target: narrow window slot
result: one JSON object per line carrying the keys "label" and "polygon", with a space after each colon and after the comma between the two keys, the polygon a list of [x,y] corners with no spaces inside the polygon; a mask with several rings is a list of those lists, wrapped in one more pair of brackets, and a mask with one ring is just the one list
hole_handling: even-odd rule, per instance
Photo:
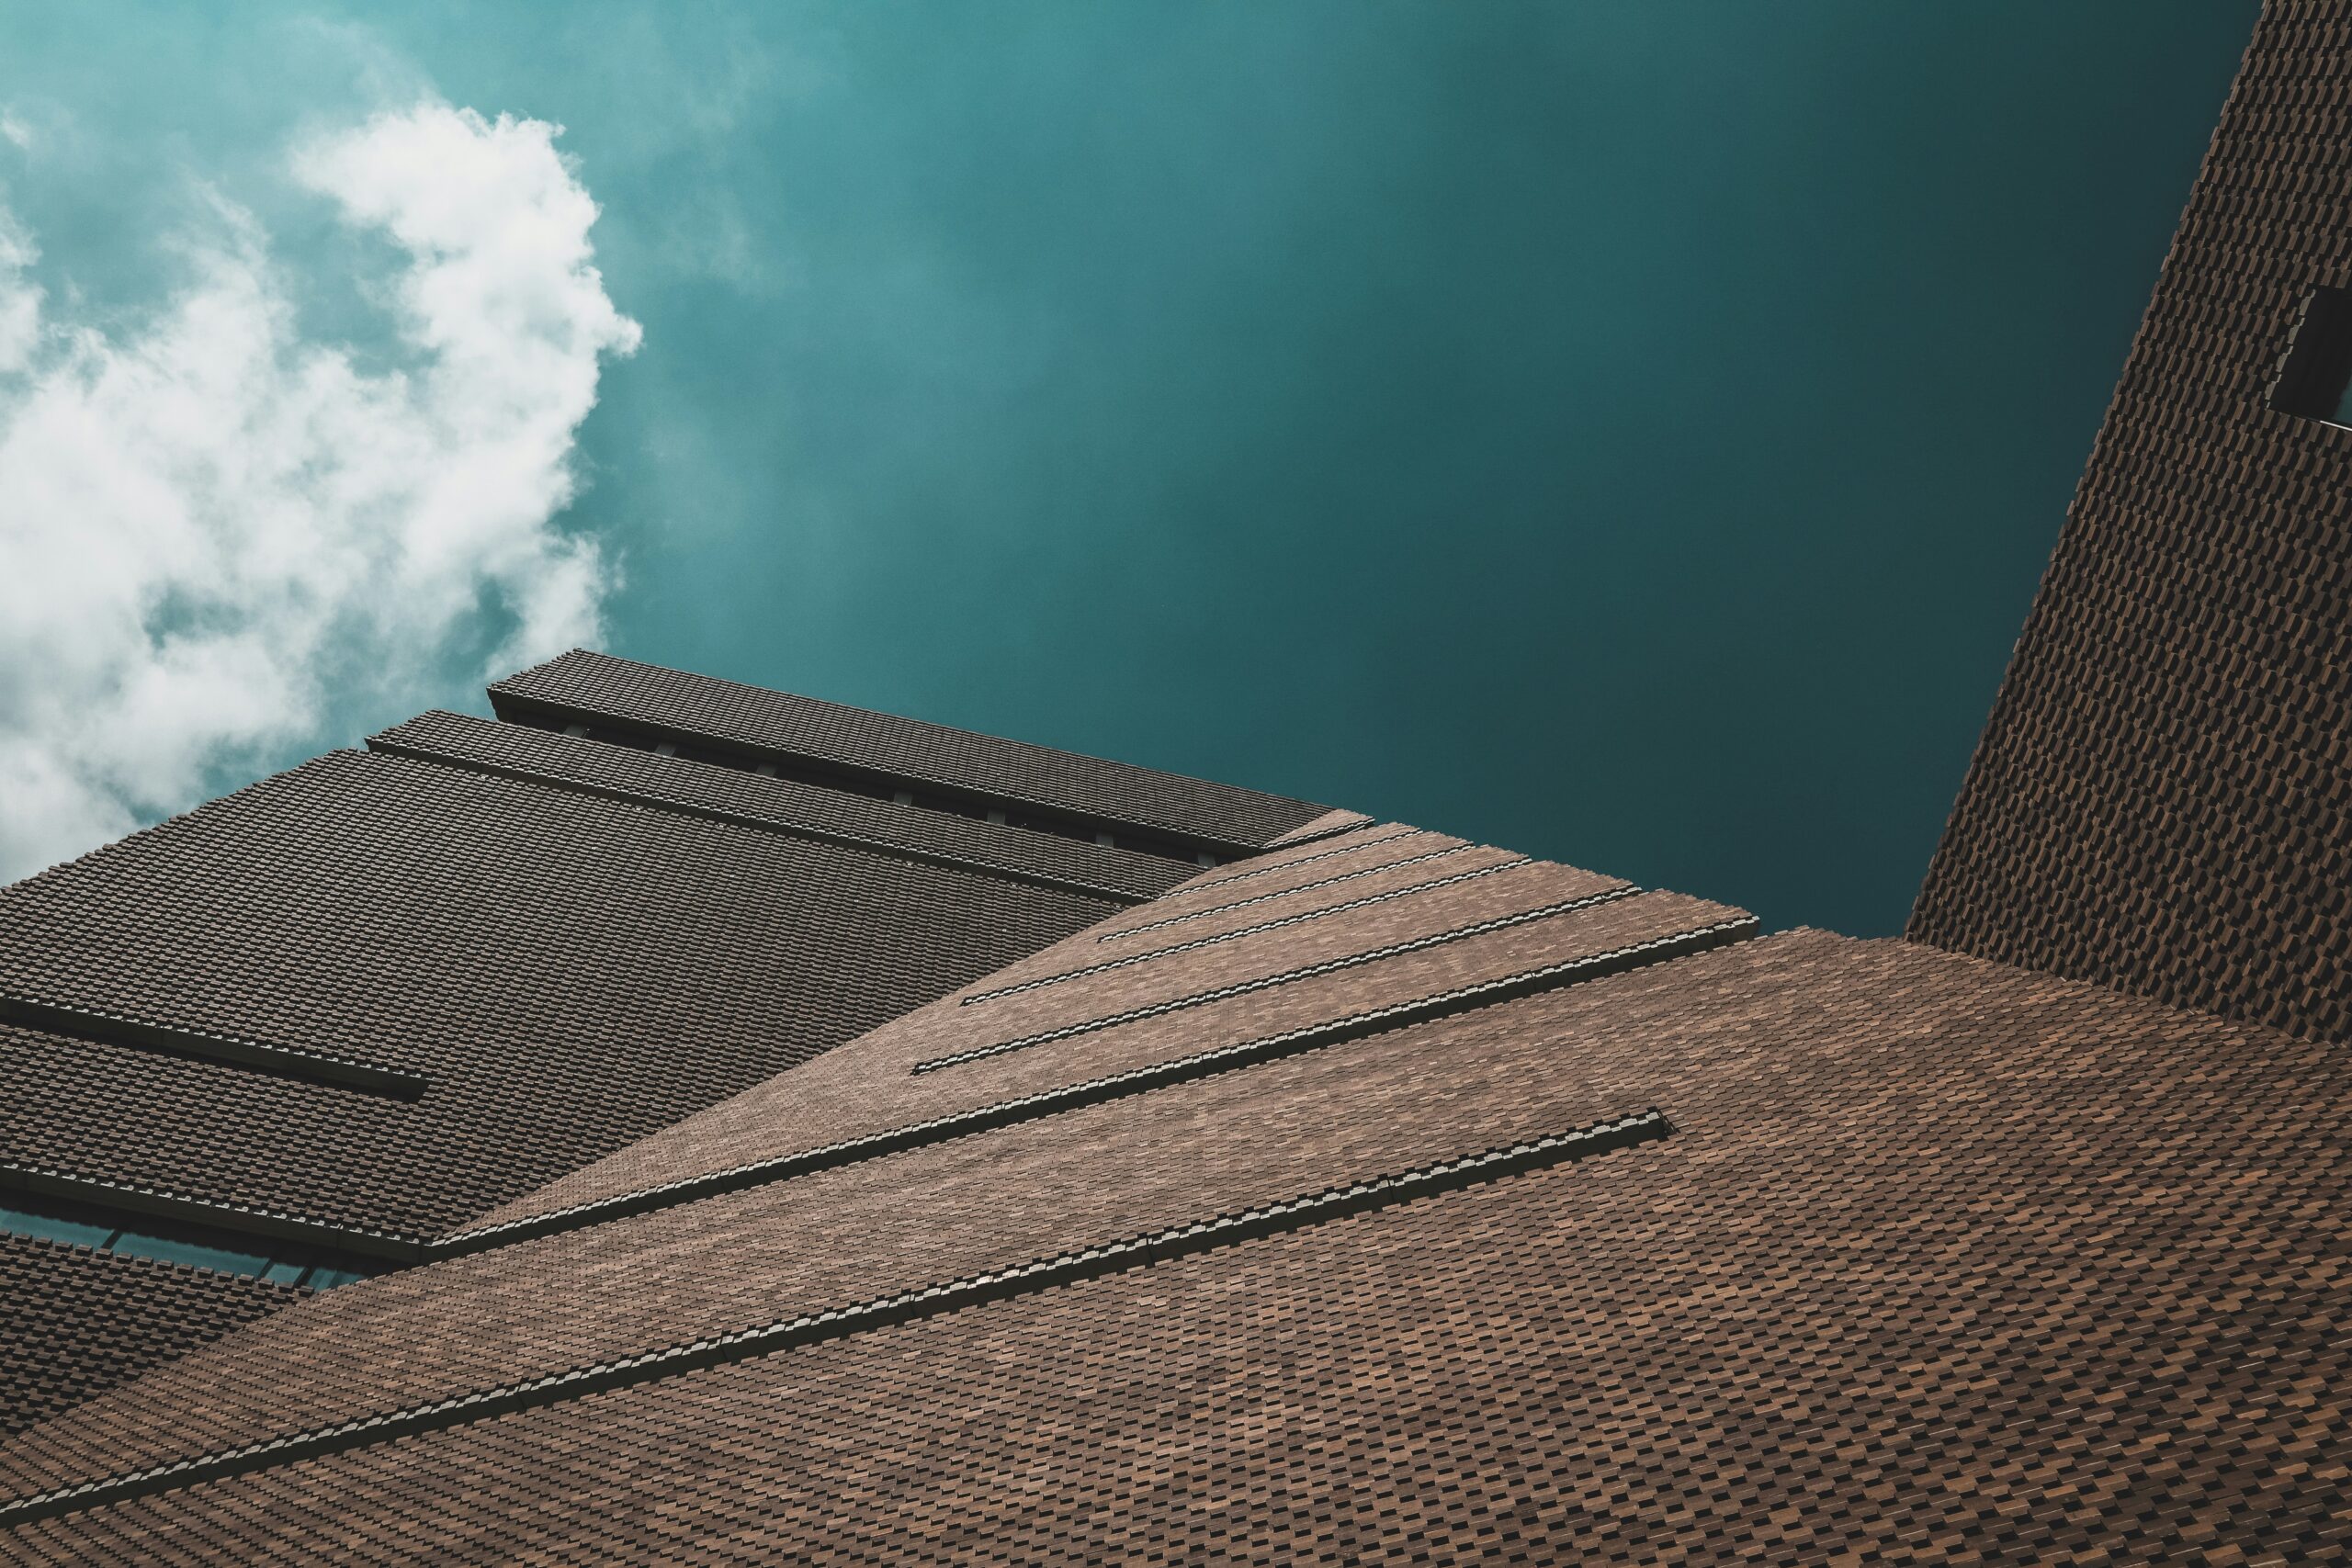
{"label": "narrow window slot", "polygon": [[2268,401],[2273,408],[2301,419],[2352,429],[2352,289],[2322,286],[2306,296],[2271,386]]}
{"label": "narrow window slot", "polygon": [[279,1077],[334,1086],[413,1101],[425,1093],[432,1080],[422,1073],[326,1054],[95,1011],[85,1008],[0,995],[0,1022],[66,1037],[205,1060]]}
{"label": "narrow window slot", "polygon": [[0,1232],[76,1247],[262,1280],[273,1283],[325,1290],[366,1277],[382,1267],[295,1244],[145,1214],[118,1213],[95,1205],[13,1192],[0,1207]]}
{"label": "narrow window slot", "polygon": [[1037,812],[980,795],[945,795],[915,789],[894,780],[837,773],[818,764],[786,762],[684,739],[648,728],[622,730],[608,727],[595,729],[555,716],[525,716],[506,720],[639,750],[901,805],[1133,852],[1208,869],[1227,863],[1222,853],[1127,830],[1105,829],[1083,818]]}

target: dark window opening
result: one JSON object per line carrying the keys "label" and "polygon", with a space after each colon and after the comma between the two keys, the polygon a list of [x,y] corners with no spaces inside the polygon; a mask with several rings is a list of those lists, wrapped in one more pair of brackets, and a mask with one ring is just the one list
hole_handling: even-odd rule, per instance
{"label": "dark window opening", "polygon": [[383,1266],[290,1243],[153,1216],[118,1213],[97,1206],[12,1192],[0,1206],[0,1231],[45,1240],[319,1290],[332,1289],[379,1271]]}
{"label": "dark window opening", "polygon": [[2294,416],[2352,429],[2352,289],[2323,287],[2313,289],[2304,301],[2272,386],[2269,400],[2271,407]]}
{"label": "dark window opening", "polygon": [[895,783],[854,777],[809,765],[796,765],[684,741],[609,728],[593,732],[585,726],[535,715],[523,715],[508,721],[569,735],[829,790],[888,801],[914,807],[1207,867],[1227,863],[1223,857],[1185,845],[1125,830],[1109,832],[1087,819],[1045,815],[978,797],[950,796],[913,790]]}

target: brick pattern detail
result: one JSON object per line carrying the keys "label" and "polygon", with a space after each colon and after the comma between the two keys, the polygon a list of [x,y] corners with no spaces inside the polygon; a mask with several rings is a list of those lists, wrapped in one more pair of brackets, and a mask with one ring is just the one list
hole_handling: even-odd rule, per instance
{"label": "brick pattern detail", "polygon": [[1368,1174],[1413,1147],[1484,1147],[1487,1132],[1654,1097],[1677,1129],[1668,1141],[987,1306],[17,1528],[8,1546],[25,1561],[294,1561],[339,1540],[394,1560],[678,1558],[684,1561],[1953,1562],[2324,1561],[2352,1535],[2352,1350],[2337,1329],[2351,1241],[2352,1070],[2329,1047],[1920,948],[1799,933],[1727,950],[1071,1117],[830,1174],[808,1189],[742,1195],[334,1292],[85,1407],[0,1458],[20,1489],[76,1451],[115,1468],[210,1435],[288,1429],[321,1379],[386,1408],[424,1369],[554,1368],[595,1344],[631,1345],[724,1321],[722,1295],[773,1314],[1064,1235],[1128,1235],[1152,1214],[1212,1213],[1272,1182],[1308,1190],[1331,1168]]}
{"label": "brick pattern detail", "polygon": [[0,1433],[13,1432],[44,1420],[157,1363],[167,1360],[309,1294],[290,1287],[20,1235],[0,1234]]}
{"label": "brick pattern detail", "polygon": [[2268,6],[2224,114],[2041,590],[1907,931],[1916,940],[2335,1041],[2352,1034],[2352,433],[2271,411],[2265,395],[2310,288],[2352,282],[2352,7],[2293,2]]}
{"label": "brick pattern detail", "polygon": [[[1346,903],[1325,909],[1306,909],[1285,914],[1269,914],[1252,924],[1164,942],[1164,945],[1125,949],[1114,955],[1075,969],[1056,971],[1023,979],[992,982],[984,989],[967,989],[959,998],[959,1005],[970,1006],[1048,985],[1066,983],[1115,968],[1128,967],[1191,951],[1406,897],[1435,887],[1487,875],[1524,862],[1526,858],[1496,852],[1450,863],[1467,867],[1360,893]],[[1626,886],[1587,896],[1592,900],[1625,896],[1636,890]]]}
{"label": "brick pattern detail", "polygon": [[1270,851],[1249,859],[1238,866],[1203,873],[1173,891],[1185,896],[1222,886],[1226,883],[1288,873],[1292,867],[1351,854],[1367,847],[1402,839],[1426,838],[1430,845],[1463,842],[1406,825],[1373,823],[1361,829],[1351,829],[1309,845]]}
{"label": "brick pattern detail", "polygon": [[198,1481],[248,1474],[302,1460],[437,1432],[497,1415],[565,1403],[589,1396],[1005,1301],[1423,1199],[1669,1136],[1671,1126],[1654,1110],[1376,1178],[1360,1178],[1322,1190],[1010,1265],[628,1355],[300,1431],[0,1504],[0,1528],[188,1487]]}
{"label": "brick pattern detail", "polygon": [[1279,835],[1268,841],[1268,848],[1280,848],[1324,839],[1371,824],[1372,818],[1365,814],[1340,808],[1335,808],[1287,832]]}
{"label": "brick pattern detail", "polygon": [[503,712],[518,699],[590,719],[602,716],[786,755],[853,767],[1242,847],[1265,847],[1310,824],[1333,825],[1328,807],[629,661],[586,650],[575,650],[492,685],[491,694]]}
{"label": "brick pattern detail", "polygon": [[[1528,1091],[1558,1047],[1546,1036],[1499,1036],[1507,1007],[1464,1013],[1458,1029],[1485,1043],[1477,1072],[1450,1066],[1457,1031],[1445,1020],[828,1171],[370,1280],[323,1296],[320,1312],[288,1316],[127,1394],[141,1412],[185,1406],[202,1415],[195,1446],[206,1451],[443,1398],[834,1304],[904,1290],[1578,1127],[1651,1103]],[[749,1141],[767,1156],[888,1129],[1523,969],[1735,917],[1738,912],[1670,895],[1649,894],[1499,932],[1482,959],[1463,960],[1453,943],[1334,976],[1225,1003],[1112,1028],[944,1075],[915,1076],[912,1066],[941,1048],[992,1037],[991,1013],[1113,1017],[1223,976],[1280,974],[1312,956],[1378,947],[1610,882],[1558,865],[1533,865],[1381,907],[1341,909],[1311,945],[1293,929],[1240,941],[1236,960],[1197,952],[1071,983],[1052,1004],[1019,997],[973,1009],[936,1003],[832,1053],[637,1146],[634,1161],[582,1174],[607,1183],[661,1163],[710,1168]],[[99,1433],[92,1452],[128,1461],[171,1428],[143,1413],[126,1429],[105,1424],[115,1401],[98,1401],[70,1429]],[[506,1284],[556,1276],[569,1281],[517,1320],[451,1307],[496,1295]],[[310,1355],[258,1348],[364,1337],[385,1347],[305,1371]],[[661,1290],[641,1271],[604,1261],[641,1238],[660,1258]],[[1417,1116],[1412,1109],[1457,1077],[1445,1117]],[[256,1355],[284,1366],[258,1382],[242,1375]],[[64,1427],[51,1438],[51,1457],[68,1451]],[[158,1449],[154,1463],[188,1456]]]}
{"label": "brick pattern detail", "polygon": [[[1334,917],[1327,931],[1295,926],[968,1009],[940,1001],[486,1215],[491,1224],[573,1206],[918,1123],[1512,976],[1544,966],[1707,927],[1741,912],[1678,895],[1646,894],[1329,974],[1297,979],[1078,1033],[1053,1043],[982,1058],[947,1072],[916,1073],[918,1063],[1050,1027],[1115,1017],[1231,985],[1283,975],[1338,954],[1419,938],[1528,903],[1608,888],[1611,879],[1547,865],[1548,876],[1511,888],[1498,876]],[[1083,932],[1059,951],[1100,951]]]}
{"label": "brick pattern detail", "polygon": [[[1227,902],[1204,904],[1188,898],[1176,912],[1165,912],[1171,905],[1154,905],[1154,910],[1096,933],[1099,942],[1142,935],[1218,917],[1229,911],[1255,908],[1309,889],[1371,877],[1380,877],[1382,887],[1403,886],[1407,883],[1388,874],[1406,866],[1426,866],[1442,857],[1458,856],[1464,850],[1477,849],[1483,852],[1475,859],[1452,860],[1446,869],[1473,864],[1487,868],[1528,859],[1511,852],[1456,842],[1443,842],[1443,846],[1397,859],[1364,863],[1364,857],[1351,857],[1354,869],[1330,871],[1307,882],[1288,878],[1250,885],[1260,890],[1236,889],[1238,896]],[[1194,940],[1209,930],[1238,930],[1231,921],[1222,921],[1217,928],[1203,926],[1181,934],[1182,940]]]}
{"label": "brick pattern detail", "polygon": [[469,1218],[1099,919],[1116,905],[998,878],[657,811],[401,758],[337,752],[0,894],[0,986],[50,998],[400,1066],[426,1075],[433,1087],[413,1103],[116,1044],[0,1026],[0,1149],[11,1162],[363,1229],[426,1236]]}
{"label": "brick pattern detail", "polygon": [[[0,991],[155,1024],[406,1069],[428,1082],[421,1099],[399,1099],[114,1041],[0,1023],[0,1163],[383,1237],[421,1239],[455,1226],[1114,911],[1118,901],[387,755],[337,752],[0,892]],[[0,1406],[29,1420],[224,1332],[288,1299],[277,1286],[105,1258],[62,1273],[0,1269]],[[1030,863],[1107,872],[1133,889],[1139,863],[1169,881],[1167,863],[1056,840]]]}

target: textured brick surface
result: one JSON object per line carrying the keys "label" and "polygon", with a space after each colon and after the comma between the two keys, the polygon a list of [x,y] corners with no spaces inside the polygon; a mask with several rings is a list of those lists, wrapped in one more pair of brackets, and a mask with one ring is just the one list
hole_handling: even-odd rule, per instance
{"label": "textured brick surface", "polygon": [[[154,1382],[75,1411],[47,1433],[38,1471],[0,1454],[0,1472],[17,1482],[57,1482],[96,1467],[136,1468],[641,1352],[1126,1237],[1605,1120],[1617,1109],[1577,1074],[1532,1089],[1525,1079],[1555,1060],[1555,1046],[1539,1035],[1511,1034],[1510,1006],[1000,1131],[352,1285],[158,1374]],[[1481,1078],[1461,1082],[1464,1055],[1479,1062]]]}
{"label": "textured brick surface", "polygon": [[[0,1165],[108,1194],[218,1207],[232,1223],[317,1224],[398,1242],[443,1231],[1197,873],[1166,859],[514,726],[431,713],[377,738],[375,753],[336,753],[0,893],[0,1001],[88,1013],[88,1024],[0,1023]],[[585,655],[558,664],[593,700],[641,721],[686,723],[854,762],[953,779],[968,765],[1008,769],[1013,784],[1070,807],[1104,807],[1205,832],[1332,832],[1360,817]],[[117,1292],[60,1315],[30,1276],[12,1275],[0,1296],[17,1382],[85,1393],[133,1365],[125,1345],[177,1350],[233,1320],[188,1315],[187,1333],[153,1334]],[[322,1061],[419,1075],[423,1094],[404,1099],[316,1079]],[[210,1041],[199,1050],[119,1038],[125,1030]]]}
{"label": "textured brick surface", "polygon": [[2352,278],[2352,6],[2310,3],[2269,6],[2229,103],[2000,696],[1908,929],[1917,940],[2339,1041],[2352,1031],[2352,433],[2269,410],[2265,395],[2307,290]]}
{"label": "textured brick surface", "polygon": [[1328,816],[1329,808],[1283,797],[638,663],[587,650],[576,650],[492,685],[492,695],[504,712],[518,700],[588,718],[605,716],[765,750],[947,786],[1242,847],[1264,847]]}
{"label": "textured brick surface", "polygon": [[[13,1431],[47,1418],[135,1373],[296,1301],[305,1293],[286,1286],[15,1235],[0,1234],[0,1432]],[[68,1343],[75,1353],[58,1353]]]}
{"label": "textured brick surface", "polygon": [[[1113,912],[1114,901],[390,756],[341,751],[0,893],[0,992],[414,1070],[430,1080],[421,1100],[401,1100],[132,1045],[0,1024],[0,1161],[13,1168],[365,1232],[423,1236],[448,1228]],[[182,1347],[237,1319],[187,1315],[185,1333],[152,1336],[119,1292],[60,1316],[43,1282],[0,1275],[0,1318],[16,1378],[70,1392],[101,1385],[134,1363],[122,1346]]]}
{"label": "textured brick surface", "polygon": [[[1483,1022],[1476,1074],[1453,1065],[1449,1027],[1401,1032],[820,1175],[345,1287],[322,1307],[168,1373],[175,1395],[145,1388],[119,1403],[141,1414],[111,1425],[103,1401],[78,1422],[95,1439],[81,1450],[53,1433],[51,1461],[160,1462],[186,1455],[141,1447],[169,1433],[158,1408],[200,1413],[200,1448],[259,1440],[288,1424],[313,1427],[641,1349],[665,1334],[681,1340],[739,1330],[769,1316],[901,1289],[1504,1144],[1642,1108],[1593,1101],[1568,1085],[1549,1100],[1527,1088],[1557,1049],[1548,1037],[1505,1037],[1507,1008],[1463,1015]],[[1670,895],[1649,895],[1512,928],[1476,961],[1441,947],[1280,990],[1117,1027],[951,1073],[916,1077],[909,1069],[925,1055],[1001,1036],[1000,1003],[924,1009],[729,1103],[721,1140],[698,1118],[646,1142],[635,1158],[561,1187],[568,1197],[661,1170],[686,1173],[894,1127],[1524,967],[1538,959],[1599,952],[1736,913]],[[1249,942],[1238,965],[1195,952],[1069,982],[1047,1018],[1109,1017],[1239,976],[1261,976],[1610,886],[1609,880],[1553,864],[1532,863],[1391,905],[1340,908],[1313,931],[1289,926]],[[364,1339],[383,1348],[337,1357],[316,1382],[293,1370],[305,1353],[258,1351],[282,1333],[298,1345]],[[518,1316],[480,1307],[510,1286],[530,1305]],[[1442,1100],[1451,1112],[1432,1121],[1410,1113]],[[239,1370],[257,1362],[273,1370],[241,1386]],[[1170,1133],[1187,1140],[1182,1160],[1169,1161]],[[548,1295],[530,1283],[557,1277],[565,1288]]]}
{"label": "textured brick surface", "polygon": [[[1148,937],[1113,948],[1099,945],[1114,933],[1097,931],[1094,951],[1077,943],[1075,956],[1058,944],[1049,956],[1018,962],[958,994],[957,1005],[969,1008],[1089,978],[1103,972],[1160,963],[1180,954],[1227,944],[1409,898],[1423,898],[1445,888],[1493,877],[1532,863],[1526,856],[1480,846],[1351,877],[1344,899],[1313,901],[1302,892],[1202,911],[1198,919],[1177,918],[1166,925],[1131,933]],[[1636,891],[1626,885],[1609,886],[1611,879],[1578,879],[1575,897],[1590,899]]]}
{"label": "textured brick surface", "polygon": [[[1333,904],[1354,905],[1324,917],[1269,927],[1212,945],[1165,950],[1156,961],[1085,977],[1116,984],[1065,984],[1000,994],[974,1005],[958,1005],[956,1017],[917,1048],[928,1056],[1033,1038],[1041,1032],[1093,1026],[1145,1009],[1186,1004],[1194,998],[1340,963],[1385,962],[1380,956],[1413,942],[1475,942],[1478,929],[1579,902],[1622,885],[1617,879],[1548,863],[1526,862],[1477,879],[1422,886],[1408,896],[1374,904],[1355,903],[1356,888],[1317,890]],[[1105,956],[1100,944],[1088,953],[1083,940],[1068,943],[1091,962]],[[993,976],[982,989],[997,991],[1005,982]],[[910,1039],[928,1032],[910,1027],[900,1032]]]}
{"label": "textured brick surface", "polygon": [[[1288,981],[932,1073],[915,1074],[916,1063],[1007,1036],[1009,1021],[989,1016],[999,1003],[967,1009],[949,999],[915,1011],[841,1049],[492,1213],[492,1222],[548,1212],[959,1112],[1490,981],[1580,954],[1598,953],[1714,923],[1738,911],[1674,895],[1652,893],[1304,979]],[[1477,896],[1443,905],[1409,900],[1335,914],[1329,934],[1292,926],[1238,942],[1237,959],[1211,948],[1054,987],[1051,1011],[1026,1013],[1029,1021],[1086,1021],[1204,993],[1211,985],[1247,976],[1278,977],[1313,957],[1412,939],[1529,904],[1493,877],[1463,886]],[[1549,889],[1563,893],[1611,886],[1610,879],[1548,865]],[[1084,932],[1059,950],[1094,945]]]}
{"label": "textured brick surface", "polygon": [[1277,848],[1333,836],[1342,831],[1368,825],[1372,819],[1365,814],[1341,808],[1335,808],[1298,827],[1266,840],[1269,848]]}
{"label": "textured brick surface", "polygon": [[118,1046],[0,1030],[19,1074],[0,1108],[0,1149],[20,1163],[276,1208],[318,1220],[413,1233],[449,1224],[743,1089],[1110,912],[1104,901],[390,757],[339,752],[0,894],[0,986],[28,994],[391,1063],[427,1074],[434,1087],[413,1104]]}
{"label": "textured brick surface", "polygon": [[[12,1446],[8,1461],[152,1439],[141,1419],[214,1421],[246,1389],[264,1427],[273,1380],[367,1382],[373,1359],[403,1370],[425,1339],[469,1371],[578,1353],[575,1326],[630,1323],[610,1344],[677,1330],[747,1269],[783,1304],[861,1293],[910,1271],[1226,1202],[1607,1106],[1655,1100],[1678,1129],[1667,1143],[922,1322],[20,1528],[13,1548],[28,1560],[492,1556],[528,1549],[545,1560],[1389,1561],[1478,1556],[1534,1562],[2315,1561],[2342,1551],[2347,1524],[2345,1301],[2352,1070],[2324,1046],[1908,946],[1799,934],[1738,947],[1090,1112],[873,1163],[865,1168],[561,1237],[333,1292],[199,1354],[213,1377],[164,1398],[191,1358]],[[391,1291],[416,1314],[381,1347],[333,1319]]]}
{"label": "textured brick surface", "polygon": [[[1433,833],[1411,832],[1396,836],[1350,834],[1331,847],[1286,863],[1243,863],[1254,868],[1243,875],[1198,879],[1102,923],[1093,933],[1097,942],[1123,945],[1094,955],[1102,958],[1168,946],[1192,938],[1245,927],[1290,910],[1340,902],[1363,889],[1430,881],[1445,874],[1449,858],[1468,855],[1482,863],[1525,857]],[[1343,886],[1347,894],[1311,897],[1307,895]]]}
{"label": "textured brick surface", "polygon": [[[1203,872],[1168,896],[1179,900],[1223,887],[1226,884],[1251,882],[1265,886],[1264,878],[1290,875],[1295,868],[1324,863],[1374,846],[1410,839],[1426,839],[1425,848],[1464,841],[1399,823],[1372,823],[1311,844],[1278,849],[1253,856],[1238,865]],[[1409,851],[1383,852],[1390,858]]]}
{"label": "textured brick surface", "polygon": [[370,738],[370,750],[412,755],[776,828],[941,857],[969,866],[1051,878],[1131,899],[1146,899],[1198,874],[1196,868],[1166,859],[752,773],[741,770],[613,746],[517,725],[435,711]]}

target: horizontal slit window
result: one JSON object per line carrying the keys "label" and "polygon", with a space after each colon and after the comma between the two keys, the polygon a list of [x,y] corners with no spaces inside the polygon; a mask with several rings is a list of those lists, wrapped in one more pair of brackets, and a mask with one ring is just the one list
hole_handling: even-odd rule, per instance
{"label": "horizontal slit window", "polygon": [[166,1263],[180,1263],[214,1271],[259,1277],[272,1261],[266,1254],[244,1252],[141,1234],[126,1229],[109,1242],[107,1249]]}
{"label": "horizontal slit window", "polygon": [[322,1254],[316,1248],[172,1221],[159,1216],[111,1213],[96,1206],[15,1192],[0,1209],[0,1232],[47,1241],[316,1290],[333,1289],[379,1270],[381,1265],[352,1267],[358,1260]]}
{"label": "horizontal slit window", "polygon": [[430,1087],[430,1079],[422,1073],[300,1048],[274,1045],[241,1037],[99,1012],[83,1007],[0,995],[0,1022],[75,1039],[205,1060],[277,1076],[339,1087],[405,1100],[418,1100]]}
{"label": "horizontal slit window", "polygon": [[105,1248],[117,1232],[116,1227],[71,1221],[14,1209],[0,1208],[0,1227],[17,1234],[78,1246]]}
{"label": "horizontal slit window", "polygon": [[831,772],[820,764],[800,764],[719,748],[644,728],[624,733],[612,728],[592,730],[588,726],[552,716],[526,716],[508,720],[571,736],[842,793],[879,799],[919,808],[1209,868],[1226,863],[1220,853],[1152,836],[1104,828],[1082,818],[1037,813],[979,795],[946,795],[915,789],[898,781]]}

